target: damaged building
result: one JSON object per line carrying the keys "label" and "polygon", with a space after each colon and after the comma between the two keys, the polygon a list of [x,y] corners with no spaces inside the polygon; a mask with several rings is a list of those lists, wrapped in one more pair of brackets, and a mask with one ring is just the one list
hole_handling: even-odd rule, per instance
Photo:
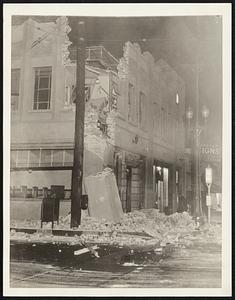
{"label": "damaged building", "polygon": [[[185,194],[190,187],[188,172],[189,168],[185,151],[185,133],[183,119],[185,112],[185,86],[183,81],[175,71],[163,60],[155,60],[149,52],[142,53],[138,44],[126,42],[123,49],[123,56],[119,61],[102,46],[88,47],[86,51],[85,84],[86,101],[85,120],[84,177],[94,175],[108,167],[114,170],[123,209],[126,212],[137,209],[155,207],[168,213],[176,212],[179,193]],[[26,197],[40,199],[41,193],[52,185],[61,185],[65,187],[65,198],[70,200],[71,174],[73,158],[75,107],[74,103],[76,92],[76,63],[73,58],[68,37],[69,28],[65,17],[59,17],[56,22],[40,23],[30,18],[20,25],[12,26],[11,112],[11,201],[20,193]]]}

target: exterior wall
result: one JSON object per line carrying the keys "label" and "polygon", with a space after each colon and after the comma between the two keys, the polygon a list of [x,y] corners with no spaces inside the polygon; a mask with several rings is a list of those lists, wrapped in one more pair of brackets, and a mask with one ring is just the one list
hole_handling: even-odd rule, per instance
{"label": "exterior wall", "polygon": [[[185,110],[184,89],[184,84],[182,80],[172,68],[165,62],[161,60],[155,62],[153,57],[148,52],[142,53],[138,44],[132,44],[128,42],[125,44],[123,57],[120,61],[119,67],[120,94],[118,105],[118,117],[116,122],[115,145],[123,149],[137,153],[146,157],[145,207],[154,207],[153,180],[153,161],[156,160],[172,165],[171,172],[172,195],[174,206],[176,201],[175,182],[175,174],[176,166],[182,168],[181,161],[177,158],[181,158],[184,154],[184,132],[183,115]],[[133,107],[134,115],[132,119],[128,119],[128,91],[129,83],[134,87]],[[140,93],[145,94],[145,104],[142,113],[146,114],[145,122],[141,122],[140,117]],[[176,97],[178,97],[178,103],[176,103]],[[181,176],[182,180],[185,177]]]}

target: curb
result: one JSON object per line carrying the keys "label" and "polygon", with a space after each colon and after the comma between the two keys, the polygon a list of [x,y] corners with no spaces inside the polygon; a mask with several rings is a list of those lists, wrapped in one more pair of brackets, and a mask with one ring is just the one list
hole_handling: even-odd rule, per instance
{"label": "curb", "polygon": [[[104,234],[104,233],[112,235],[114,231],[103,231],[83,230],[72,230],[52,229],[32,228],[24,228],[12,227],[11,226],[10,231],[13,230],[16,232],[22,232],[30,234],[39,233],[46,233],[51,235],[60,236],[79,236],[83,234],[98,234],[96,235]],[[116,231],[118,235],[132,235],[142,237],[148,239],[152,238],[152,236],[146,233],[138,232],[128,232]]]}

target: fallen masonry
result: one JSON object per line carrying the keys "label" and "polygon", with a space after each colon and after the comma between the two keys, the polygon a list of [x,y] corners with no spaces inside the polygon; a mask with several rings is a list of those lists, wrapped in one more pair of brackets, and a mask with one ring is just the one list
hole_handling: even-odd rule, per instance
{"label": "fallen masonry", "polygon": [[[195,239],[204,242],[213,241],[211,242],[221,243],[221,225],[204,225],[198,230],[193,219],[187,212],[177,213],[167,216],[155,209],[144,209],[139,211],[134,211],[123,215],[119,223],[115,223],[104,220],[97,220],[86,215],[83,215],[81,224],[78,229],[80,234],[70,228],[70,215],[64,218],[60,218],[59,224],[54,226],[54,234],[52,234],[49,222],[41,231],[40,226],[40,221],[31,221],[27,220],[23,222],[11,222],[11,234],[10,232],[11,241],[20,241],[52,243],[65,243],[69,245],[75,245],[103,244],[116,245],[133,249],[160,249],[168,244],[172,244],[176,247],[186,247],[192,244]],[[27,229],[33,229],[36,231],[33,234],[27,233]]]}

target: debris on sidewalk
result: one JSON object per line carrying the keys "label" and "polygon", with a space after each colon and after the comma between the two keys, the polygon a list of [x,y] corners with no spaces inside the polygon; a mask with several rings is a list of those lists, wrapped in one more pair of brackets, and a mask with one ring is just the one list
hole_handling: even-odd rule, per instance
{"label": "debris on sidewalk", "polygon": [[[221,242],[221,226],[217,225],[205,225],[198,231],[195,230],[195,223],[190,215],[186,212],[173,214],[168,216],[160,212],[156,209],[145,209],[123,214],[119,222],[112,222],[105,219],[98,220],[83,213],[81,223],[79,229],[83,233],[79,236],[56,236],[40,231],[33,234],[29,234],[22,232],[11,231],[11,239],[25,240],[34,242],[38,241],[59,243],[80,244],[89,249],[86,245],[102,244],[117,245],[121,247],[127,247],[131,249],[156,249],[157,252],[168,244],[172,244],[176,247],[185,247],[189,246],[196,240],[201,240],[206,242],[209,238],[219,243]],[[40,228],[40,221],[36,222],[27,221],[19,223],[12,223],[11,227],[20,228],[33,227]],[[70,230],[70,216],[60,218],[60,223],[54,227],[57,230]]]}
{"label": "debris on sidewalk", "polygon": [[[35,241],[42,240],[46,242],[50,241],[57,243],[64,242],[70,244],[84,244],[92,245],[100,243],[112,245],[117,245],[121,247],[128,247],[131,249],[160,249],[168,244],[172,244],[176,247],[180,247],[184,248],[191,245],[195,240],[200,241],[206,241],[210,239],[220,244],[222,235],[220,225],[202,225],[199,230],[195,230],[196,225],[192,217],[187,212],[179,213],[175,213],[168,216],[156,209],[143,209],[128,213],[122,214],[119,221],[112,221],[105,218],[95,218],[88,215],[87,211],[82,211],[81,224],[78,229],[83,233],[79,236],[54,236],[44,232],[51,224],[46,224],[43,231],[30,234],[11,231],[11,237],[15,239]],[[23,222],[11,222],[11,228],[35,228],[40,229],[40,221],[34,221],[26,220]],[[70,214],[64,217],[60,217],[60,222],[54,226],[54,230],[70,230]],[[110,170],[106,170],[108,174]]]}

